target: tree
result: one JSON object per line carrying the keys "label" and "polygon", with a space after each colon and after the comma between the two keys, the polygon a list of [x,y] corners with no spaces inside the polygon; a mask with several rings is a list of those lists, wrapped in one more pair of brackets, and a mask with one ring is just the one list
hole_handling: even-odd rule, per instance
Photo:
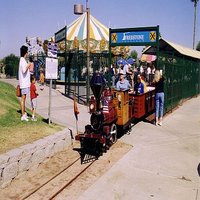
{"label": "tree", "polygon": [[16,76],[18,71],[19,59],[20,58],[14,55],[15,54],[10,54],[10,55],[4,58],[3,61],[3,62],[5,66],[5,74],[11,76]]}
{"label": "tree", "polygon": [[196,50],[199,51],[200,51],[200,41],[199,41],[196,47]]}
{"label": "tree", "polygon": [[138,54],[136,50],[132,50],[134,51],[131,51],[130,56],[136,60],[137,60]]}
{"label": "tree", "polygon": [[190,1],[194,3],[194,25],[193,38],[193,50],[195,46],[195,41],[196,27],[196,14],[197,2],[200,0],[192,0]]}

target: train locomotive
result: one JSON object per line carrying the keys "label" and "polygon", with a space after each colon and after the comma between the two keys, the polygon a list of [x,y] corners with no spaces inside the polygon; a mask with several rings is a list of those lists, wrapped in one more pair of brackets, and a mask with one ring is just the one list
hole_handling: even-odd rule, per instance
{"label": "train locomotive", "polygon": [[149,88],[148,92],[144,94],[139,95],[135,95],[132,90],[120,91],[113,89],[105,87],[106,85],[104,78],[100,73],[95,73],[90,81],[90,85],[94,96],[91,97],[89,103],[89,111],[91,115],[90,120],[90,124],[86,125],[84,133],[77,134],[74,139],[80,141],[80,148],[73,149],[80,153],[81,159],[81,163],[86,162],[92,159],[96,159],[109,149],[110,146],[116,142],[118,138],[131,129],[131,125],[137,120],[140,120],[146,116],[154,112],[155,106],[155,90],[153,87]]}

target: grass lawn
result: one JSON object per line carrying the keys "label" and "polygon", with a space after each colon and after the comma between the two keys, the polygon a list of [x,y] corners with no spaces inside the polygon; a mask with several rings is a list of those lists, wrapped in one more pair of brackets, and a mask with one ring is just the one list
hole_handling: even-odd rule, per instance
{"label": "grass lawn", "polygon": [[[21,121],[20,119],[21,117],[19,100],[16,96],[15,89],[13,86],[6,83],[0,81],[0,154],[4,153],[11,149],[19,147],[28,143],[32,143],[34,141],[42,138],[46,136],[50,135],[63,129],[64,127],[57,125],[54,124],[48,125],[42,117],[37,115],[37,122],[32,122],[34,121],[29,120],[29,122]],[[28,114],[31,114],[31,111],[26,109],[27,112],[28,110]]]}

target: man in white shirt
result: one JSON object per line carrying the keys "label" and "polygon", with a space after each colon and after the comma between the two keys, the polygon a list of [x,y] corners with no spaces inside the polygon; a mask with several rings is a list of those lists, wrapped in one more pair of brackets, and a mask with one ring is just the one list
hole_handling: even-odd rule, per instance
{"label": "man in white shirt", "polygon": [[132,75],[132,72],[130,70],[131,65],[127,63],[127,64],[124,65],[123,70],[124,74],[127,75]]}
{"label": "man in white shirt", "polygon": [[30,86],[30,73],[29,69],[30,67],[30,63],[27,63],[26,59],[28,56],[28,47],[24,46],[23,45],[20,49],[20,55],[21,57],[19,63],[19,68],[18,72],[19,82],[20,87],[22,96],[21,98],[21,102],[20,102],[22,117],[21,115],[21,120],[24,121],[28,121],[27,114],[25,112],[25,107],[26,97],[29,92]]}

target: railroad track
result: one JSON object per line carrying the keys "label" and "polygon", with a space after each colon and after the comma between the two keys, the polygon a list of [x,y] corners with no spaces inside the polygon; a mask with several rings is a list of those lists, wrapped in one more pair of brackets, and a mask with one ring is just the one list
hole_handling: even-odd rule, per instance
{"label": "railroad track", "polygon": [[80,164],[80,158],[76,158],[72,163],[55,175],[50,179],[42,184],[27,195],[27,194],[21,198],[21,200],[44,199],[52,200],[53,199],[69,186],[83,174],[95,161],[95,160],[90,162],[83,165]]}

